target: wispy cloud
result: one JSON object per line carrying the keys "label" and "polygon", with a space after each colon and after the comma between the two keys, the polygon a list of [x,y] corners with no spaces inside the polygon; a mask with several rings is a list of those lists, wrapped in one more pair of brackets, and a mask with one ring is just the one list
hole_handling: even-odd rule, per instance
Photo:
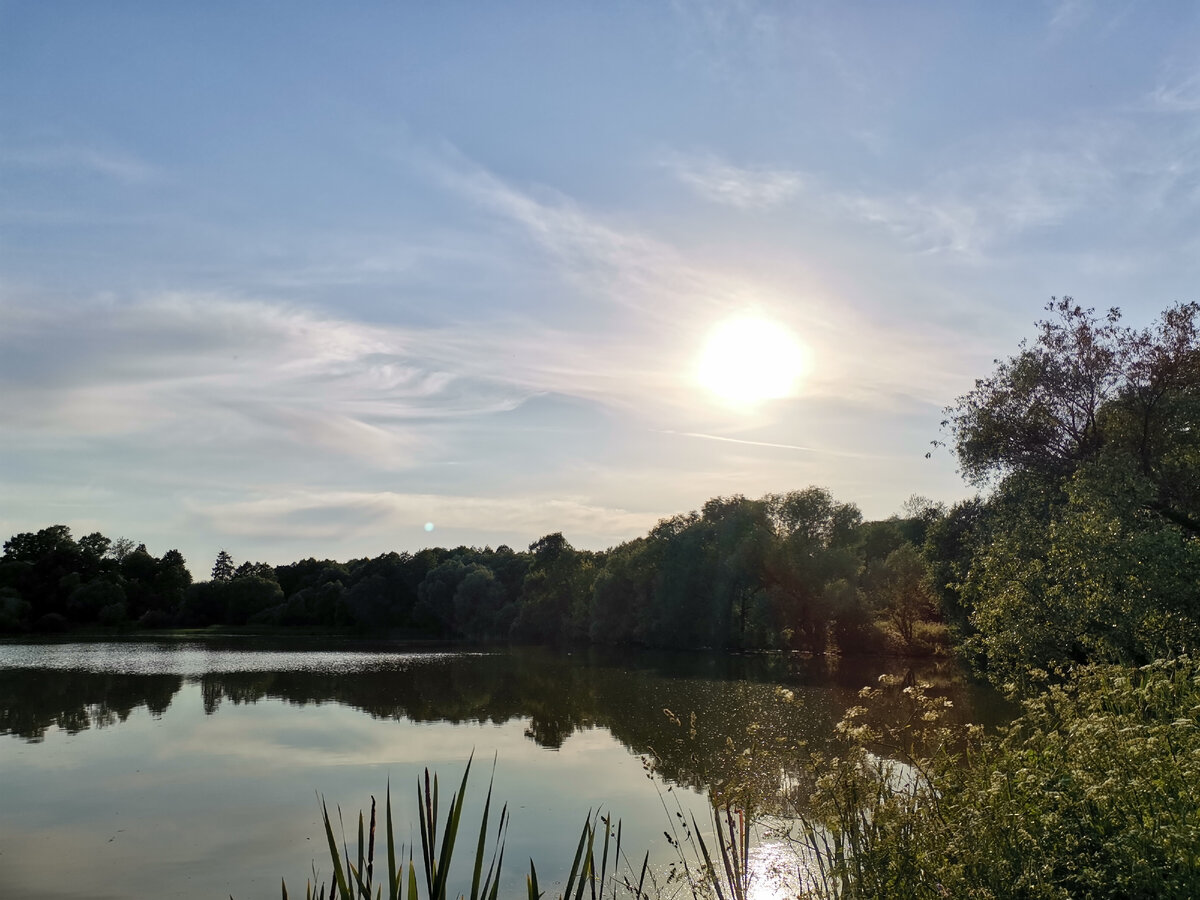
{"label": "wispy cloud", "polygon": [[685,262],[671,246],[626,223],[612,223],[550,188],[520,189],[447,147],[439,156],[425,163],[445,185],[517,228],[522,236],[547,253],[555,270],[575,286],[603,304],[637,313],[639,317],[667,321],[677,320],[679,309],[721,305],[719,281]]}
{"label": "wispy cloud", "polygon": [[743,209],[765,209],[780,205],[796,197],[804,189],[804,178],[795,170],[763,167],[738,167],[723,161],[712,155],[690,156],[675,154],[667,157],[661,164],[680,181],[702,197],[710,201]]}
{"label": "wispy cloud", "polygon": [[468,416],[512,406],[528,391],[498,379],[467,379],[456,361],[462,351],[454,341],[439,341],[438,332],[370,325],[332,318],[282,305],[199,294],[173,294],[132,303],[82,303],[69,309],[44,307],[38,311],[0,304],[0,407],[11,432],[119,434],[163,430],[182,441],[204,440],[211,428],[231,442],[251,441],[273,431],[300,446],[322,447],[379,463],[404,458],[413,441],[371,420],[402,421],[432,416]]}
{"label": "wispy cloud", "polygon": [[55,144],[38,146],[0,146],[0,166],[34,169],[55,170],[72,170],[91,173],[132,185],[151,183],[163,177],[159,169],[130,154],[119,151],[80,144]]}
{"label": "wispy cloud", "polygon": [[260,499],[193,506],[192,513],[228,533],[241,536],[274,539],[355,539],[403,529],[418,529],[430,521],[438,530],[538,534],[548,519],[566,533],[611,536],[615,541],[648,529],[654,519],[642,513],[592,504],[583,500],[553,496],[489,497],[462,495],[353,491],[280,490]]}
{"label": "wispy cloud", "polygon": [[1050,14],[1049,27],[1052,32],[1066,31],[1079,26],[1090,17],[1093,11],[1093,3],[1089,0],[1057,0],[1052,5]]}
{"label": "wispy cloud", "polygon": [[1149,96],[1151,107],[1160,111],[1172,113],[1187,113],[1200,111],[1200,68],[1188,74],[1173,78],[1158,85]]}
{"label": "wispy cloud", "polygon": [[1058,225],[1089,207],[1104,207],[1122,175],[1120,151],[1114,144],[1118,139],[1107,126],[1077,128],[1044,149],[997,150],[936,174],[925,183],[910,190],[886,190],[875,192],[835,192],[831,202],[862,220],[885,227],[917,252],[954,254],[969,258],[979,258],[1003,241],[1025,235],[1030,230]]}

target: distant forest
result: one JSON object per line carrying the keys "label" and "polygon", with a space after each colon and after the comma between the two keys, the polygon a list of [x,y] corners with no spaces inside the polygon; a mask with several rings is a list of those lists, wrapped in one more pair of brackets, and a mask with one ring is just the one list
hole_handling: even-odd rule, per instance
{"label": "distant forest", "polygon": [[945,644],[923,551],[930,526],[946,518],[941,507],[914,500],[910,517],[864,523],[856,506],[836,502],[819,487],[750,500],[741,496],[711,499],[698,511],[662,520],[647,536],[601,552],[576,550],[560,533],[549,534],[519,552],[507,547],[429,549],[340,562],[313,558],[282,566],[236,561],[224,550],[216,557],[209,580],[194,582],[177,550],[156,558],[143,546],[93,533],[77,540],[61,525],[11,537],[0,560],[0,625],[7,630],[56,631],[78,626],[201,627],[214,625],[356,629],[367,633],[477,640],[502,639],[539,643],[610,643],[682,648],[791,649],[821,652],[931,651]]}
{"label": "distant forest", "polygon": [[914,497],[899,517],[865,522],[857,508],[816,487],[753,499],[740,496],[711,498],[699,510],[661,520],[647,535],[602,552],[575,550],[561,533],[548,534],[525,549],[457,547],[339,562],[312,558],[281,566],[236,561],[222,550],[206,581],[194,582],[178,551],[155,557],[142,545],[93,533],[77,539],[62,525],[10,537],[0,558],[0,631],[47,632],[94,625],[148,628],[226,626],[345,628],[376,634],[563,644],[632,644],[652,647],[797,650],[811,652],[936,654],[954,646],[999,682],[1023,678],[1030,669],[1094,660],[1140,662],[1196,646],[1200,626],[1200,304],[1174,305],[1146,330],[1122,326],[1117,309],[1101,316],[1067,298],[1050,302],[1036,335],[947,410],[943,439],[980,495],[949,508]]}

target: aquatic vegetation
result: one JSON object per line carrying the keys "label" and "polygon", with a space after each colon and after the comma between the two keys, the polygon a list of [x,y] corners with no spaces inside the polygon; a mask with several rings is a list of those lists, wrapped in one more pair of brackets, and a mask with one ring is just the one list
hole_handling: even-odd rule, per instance
{"label": "aquatic vegetation", "polygon": [[[469,760],[457,791],[452,794],[443,820],[441,816],[439,778],[426,770],[423,784],[418,784],[417,801],[420,836],[419,860],[412,858],[416,848],[410,846],[407,861],[403,858],[404,846],[397,847],[390,784],[387,789],[385,815],[387,866],[386,881],[375,884],[376,806],[373,797],[368,828],[364,828],[364,814],[359,814],[355,856],[344,841],[340,850],[328,809],[322,800],[323,821],[333,875],[329,882],[307,882],[305,900],[365,900],[386,897],[390,900],[447,900],[450,880],[471,766]],[[638,883],[615,875],[617,861],[622,858],[622,828],[607,817],[589,812],[583,827],[562,896],[581,898],[586,887],[590,899],[603,900],[607,888],[611,896],[619,886],[635,899],[646,896],[644,889],[648,868],[648,853],[643,859]],[[471,864],[471,882],[469,900],[497,900],[509,817],[507,804],[501,809],[489,855],[488,828],[492,805],[492,781],[489,784]],[[542,897],[536,867],[531,858],[525,885],[531,900]],[[281,890],[284,900],[290,897],[284,882]],[[603,837],[598,854],[596,839],[601,833]]]}

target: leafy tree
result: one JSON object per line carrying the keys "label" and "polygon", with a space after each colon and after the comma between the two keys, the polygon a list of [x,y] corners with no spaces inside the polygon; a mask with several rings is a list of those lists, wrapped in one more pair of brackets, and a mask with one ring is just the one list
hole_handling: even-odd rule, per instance
{"label": "leafy tree", "polygon": [[907,650],[914,649],[917,624],[928,619],[933,611],[932,596],[929,588],[927,566],[917,549],[911,543],[905,543],[890,553],[883,564],[881,575],[876,586],[876,601]]}
{"label": "leafy tree", "polygon": [[996,362],[996,372],[989,378],[977,380],[973,390],[958,398],[947,419],[959,463],[967,479],[980,484],[992,476],[1027,470],[1062,476],[1070,473],[1080,462],[1095,455],[1103,445],[1101,408],[1118,395],[1122,382],[1122,364],[1126,356],[1129,332],[1118,325],[1120,312],[1113,308],[1101,321],[1092,309],[1084,309],[1067,296],[1046,305],[1052,317],[1038,322],[1039,336],[1032,346],[1023,341],[1016,356]]}
{"label": "leafy tree", "polygon": [[944,516],[929,525],[923,543],[923,554],[929,567],[931,592],[945,620],[960,641],[965,641],[973,633],[968,604],[964,602],[962,594],[964,584],[967,580],[975,550],[984,540],[983,536],[987,528],[987,506],[981,498],[977,497],[956,503]]}
{"label": "leafy tree", "polygon": [[586,638],[588,621],[588,605],[591,598],[594,573],[591,554],[575,550],[561,533],[552,533],[530,544],[531,563],[524,580],[520,608],[513,624],[514,636],[524,640],[558,643]]}
{"label": "leafy tree", "polygon": [[233,572],[232,577],[237,578],[252,576],[256,576],[271,581],[277,581],[275,568],[267,563],[246,561],[239,565]]}
{"label": "leafy tree", "polygon": [[119,537],[108,546],[106,555],[112,559],[119,563],[123,561],[127,555],[135,550],[137,545],[130,539],[125,537]]}
{"label": "leafy tree", "polygon": [[827,591],[828,585],[839,580],[854,580],[860,565],[860,557],[854,549],[862,524],[861,512],[852,504],[837,503],[826,489],[811,487],[804,490],[764,498],[776,530],[777,540],[767,574],[767,590],[774,608],[775,630],[784,637],[783,645],[820,654],[828,649],[834,593]]}
{"label": "leafy tree", "polygon": [[233,625],[244,625],[271,608],[281,605],[283,601],[282,591],[275,579],[267,579],[257,575],[247,575],[224,582],[217,582],[225,603],[225,613],[223,621]]}
{"label": "leafy tree", "polygon": [[81,551],[97,559],[105,557],[109,552],[112,541],[99,532],[94,532],[79,539],[78,544]]}
{"label": "leafy tree", "polygon": [[614,548],[609,554],[605,566],[597,575],[593,588],[589,637],[593,642],[618,644],[643,643],[646,638],[646,617],[651,605],[653,594],[654,572],[648,539],[641,538]]}
{"label": "leafy tree", "polygon": [[[1152,327],[1140,330],[1122,327],[1117,309],[1102,317],[1066,298],[1051,303],[1034,345],[1023,344],[1015,357],[998,362],[993,377],[981,380],[949,410],[947,423],[963,473],[978,483],[996,483],[981,520],[972,523],[944,548],[953,556],[973,544],[971,563],[957,596],[962,609],[948,609],[953,620],[966,613],[978,647],[998,678],[1016,678],[1028,666],[1113,657],[1143,662],[1161,651],[1184,647],[1200,637],[1200,611],[1194,598],[1200,525],[1200,343],[1197,327],[1200,304],[1182,304],[1169,308]],[[934,529],[938,541],[953,536]],[[934,570],[943,575],[943,563],[935,559]],[[961,573],[961,561],[946,566]]]}

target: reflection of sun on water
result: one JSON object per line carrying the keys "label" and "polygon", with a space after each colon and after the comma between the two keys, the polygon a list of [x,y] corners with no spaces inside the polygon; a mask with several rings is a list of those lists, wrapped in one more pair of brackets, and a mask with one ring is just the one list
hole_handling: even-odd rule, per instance
{"label": "reflection of sun on water", "polygon": [[809,861],[799,854],[798,846],[777,840],[753,845],[749,851],[748,867],[751,877],[746,896],[748,900],[784,900],[801,896],[805,889],[814,887],[813,880],[809,875]]}
{"label": "reflection of sun on water", "polygon": [[702,350],[697,369],[697,381],[730,407],[749,409],[767,400],[785,398],[794,394],[805,368],[805,353],[798,341],[780,324],[761,318],[746,316],[725,321],[712,330]]}

